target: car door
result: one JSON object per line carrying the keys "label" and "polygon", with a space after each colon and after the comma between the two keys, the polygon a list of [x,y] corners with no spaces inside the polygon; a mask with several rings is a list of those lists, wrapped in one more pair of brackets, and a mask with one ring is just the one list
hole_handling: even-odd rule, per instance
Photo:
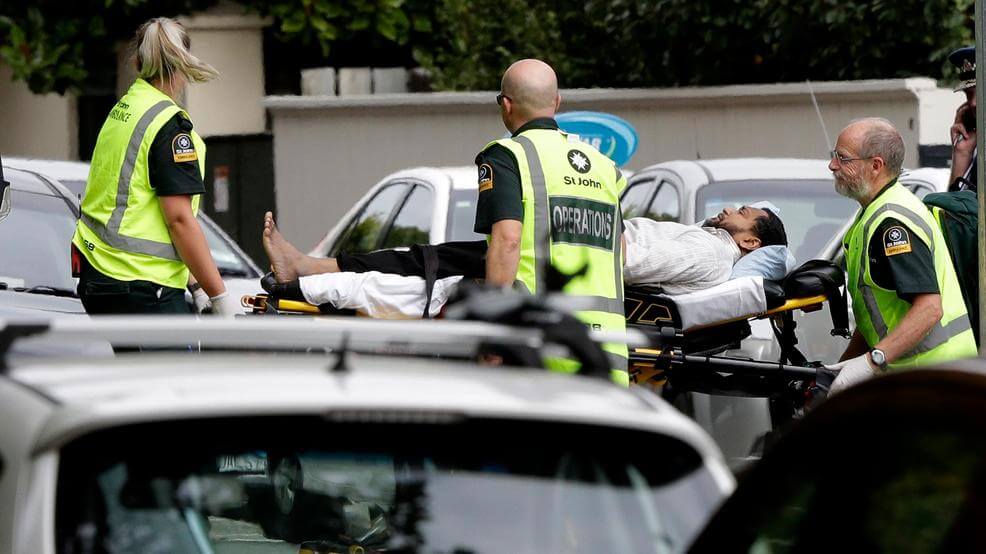
{"label": "car door", "polygon": [[341,253],[355,254],[369,252],[377,249],[389,226],[397,209],[402,205],[409,191],[410,185],[404,181],[393,181],[383,185],[348,224],[337,240],[328,251],[327,256],[334,257]]}
{"label": "car door", "polygon": [[672,181],[661,174],[655,175],[645,175],[635,179],[627,188],[621,198],[621,206],[624,219],[635,217],[644,217],[659,221],[679,221],[681,216],[680,203],[680,194],[678,188]]}
{"label": "car door", "polygon": [[407,247],[417,244],[430,244],[430,234],[433,216],[435,199],[435,192],[431,186],[424,184],[414,184],[409,192],[405,197],[388,227],[383,231],[378,248],[388,248]]}
{"label": "car door", "polygon": [[970,360],[955,369],[928,369],[897,372],[865,382],[825,401],[779,439],[759,463],[750,470],[690,548],[690,552],[986,552],[986,536],[980,530],[985,513],[986,475],[986,412],[981,401],[986,394],[986,377],[981,360]]}

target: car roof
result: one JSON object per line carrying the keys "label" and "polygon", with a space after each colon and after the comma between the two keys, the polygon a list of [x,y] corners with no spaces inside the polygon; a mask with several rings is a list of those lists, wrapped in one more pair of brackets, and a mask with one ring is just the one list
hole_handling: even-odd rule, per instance
{"label": "car roof", "polygon": [[662,169],[679,174],[686,184],[693,183],[703,185],[712,182],[728,181],[788,179],[810,179],[831,180],[831,173],[827,167],[829,160],[788,158],[733,158],[729,159],[694,160],[677,160],[651,165],[635,173],[634,180],[640,179],[652,172]]}
{"label": "car roof", "polygon": [[323,414],[336,410],[386,410],[454,413],[475,417],[540,420],[614,426],[668,434],[685,440],[706,456],[718,456],[718,450],[696,425],[650,392],[621,388],[602,379],[564,375],[544,371],[481,367],[458,361],[348,354],[346,372],[332,372],[326,356],[296,355],[259,356],[255,354],[152,354],[144,353],[84,361],[32,361],[10,370],[9,377],[52,400],[52,412],[37,442],[37,450],[56,447],[95,429],[148,421],[216,417]]}
{"label": "car roof", "polygon": [[940,168],[926,167],[907,170],[903,171],[899,179],[905,183],[920,181],[929,185],[939,192],[943,192],[948,190],[950,173],[950,168]]}
{"label": "car roof", "polygon": [[456,190],[474,190],[478,187],[476,175],[476,167],[470,166],[435,167],[424,166],[404,169],[387,175],[379,184],[384,184],[395,179],[406,178],[421,180],[444,187],[449,186]]}
{"label": "car roof", "polygon": [[[22,170],[9,166],[4,163],[3,171],[5,180],[9,182],[12,190],[55,197],[58,197],[51,187],[34,173]],[[71,197],[71,193],[66,190],[61,194],[67,197]],[[60,189],[64,188],[60,184],[52,183],[56,189]]]}
{"label": "car roof", "polygon": [[24,170],[41,173],[57,180],[87,181],[90,165],[86,162],[61,160],[37,159],[13,157],[4,157],[4,166]]}

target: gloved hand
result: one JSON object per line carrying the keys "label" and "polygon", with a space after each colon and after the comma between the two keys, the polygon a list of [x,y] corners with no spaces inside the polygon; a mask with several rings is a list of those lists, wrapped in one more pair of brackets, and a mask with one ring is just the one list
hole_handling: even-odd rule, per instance
{"label": "gloved hand", "polygon": [[829,394],[835,394],[873,376],[877,372],[871,364],[869,360],[869,354],[867,353],[860,356],[843,361],[836,364],[824,366],[828,369],[839,372],[831,386]]}
{"label": "gloved hand", "polygon": [[243,311],[236,300],[229,295],[228,291],[224,291],[224,292],[216,296],[210,298],[213,314],[224,317],[231,317],[243,313]]}
{"label": "gloved hand", "polygon": [[199,287],[192,292],[193,303],[196,313],[200,314],[206,309],[210,307],[210,300],[208,294],[204,290]]}

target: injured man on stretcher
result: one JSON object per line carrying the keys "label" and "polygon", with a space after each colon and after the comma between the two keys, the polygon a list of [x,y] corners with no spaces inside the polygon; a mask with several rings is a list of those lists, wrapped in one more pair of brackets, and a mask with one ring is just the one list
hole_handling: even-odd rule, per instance
{"label": "injured man on stretcher", "polygon": [[[384,250],[362,254],[341,254],[335,258],[315,258],[300,252],[279,233],[269,211],[264,220],[263,243],[279,288],[314,305],[329,305],[340,310],[352,310],[371,317],[389,319],[421,318],[426,314],[431,317],[437,316],[461,279],[484,279],[486,241],[452,242],[433,246],[418,245],[405,250]],[[771,278],[780,279],[794,267],[794,260],[787,248],[787,237],[776,208],[765,202],[736,209],[729,208],[699,224],[691,225],[641,218],[626,219],[624,231],[624,280],[626,284],[659,286],[666,294],[674,295],[704,290],[729,280],[740,266],[736,263],[756,251],[756,265],[776,274]],[[433,283],[430,296],[427,290],[429,272]]]}

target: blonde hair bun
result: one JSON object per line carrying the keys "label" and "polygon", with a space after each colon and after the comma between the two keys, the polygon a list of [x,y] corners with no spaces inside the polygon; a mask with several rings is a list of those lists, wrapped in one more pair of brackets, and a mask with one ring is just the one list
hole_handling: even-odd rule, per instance
{"label": "blonde hair bun", "polygon": [[138,28],[134,41],[134,53],[136,60],[138,77],[150,81],[160,78],[165,81],[171,81],[176,74],[182,75],[189,83],[201,83],[219,77],[218,71],[210,65],[202,61],[190,53],[190,40],[186,31],[180,23],[171,18],[159,17],[147,21]]}

